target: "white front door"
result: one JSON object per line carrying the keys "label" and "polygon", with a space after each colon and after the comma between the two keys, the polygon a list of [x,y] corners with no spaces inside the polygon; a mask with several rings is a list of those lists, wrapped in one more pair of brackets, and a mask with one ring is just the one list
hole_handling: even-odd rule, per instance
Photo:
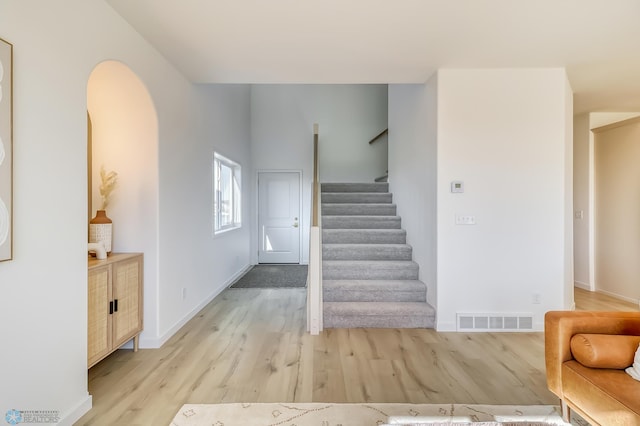
{"label": "white front door", "polygon": [[300,263],[300,172],[258,172],[258,210],[259,240],[258,263]]}

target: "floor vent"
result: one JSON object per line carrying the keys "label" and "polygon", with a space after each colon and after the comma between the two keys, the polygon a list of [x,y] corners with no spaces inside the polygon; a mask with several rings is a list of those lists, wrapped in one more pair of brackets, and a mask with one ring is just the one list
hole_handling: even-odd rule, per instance
{"label": "floor vent", "polygon": [[466,314],[457,313],[457,331],[477,332],[500,331],[533,331],[533,315],[524,313],[494,314]]}

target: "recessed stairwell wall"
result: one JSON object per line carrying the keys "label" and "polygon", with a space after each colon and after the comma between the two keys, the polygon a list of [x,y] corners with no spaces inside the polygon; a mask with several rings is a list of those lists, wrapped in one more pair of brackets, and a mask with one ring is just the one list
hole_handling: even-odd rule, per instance
{"label": "recessed stairwell wall", "polygon": [[[387,85],[288,85],[252,85],[251,90],[251,141],[254,172],[262,170],[302,170],[303,188],[302,200],[301,233],[303,237],[301,261],[307,264],[309,259],[309,227],[313,157],[313,123],[319,123],[320,178],[324,182],[372,182],[387,169],[386,143],[369,145],[368,141],[387,127]],[[252,248],[253,262],[257,261],[257,235],[252,236]],[[257,211],[254,198],[252,211]]]}
{"label": "recessed stairwell wall", "polygon": [[394,195],[394,199],[397,206],[397,213],[402,219],[403,228],[407,231],[407,243],[413,247],[413,260],[420,265],[419,279],[427,285],[427,302],[437,308],[436,267],[436,163],[437,125],[436,121],[437,93],[437,77],[433,77],[426,84],[412,85],[389,85],[389,158],[390,190]]}

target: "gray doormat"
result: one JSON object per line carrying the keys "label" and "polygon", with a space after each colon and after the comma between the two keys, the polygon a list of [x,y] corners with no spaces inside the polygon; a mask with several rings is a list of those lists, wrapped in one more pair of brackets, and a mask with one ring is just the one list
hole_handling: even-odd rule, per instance
{"label": "gray doormat", "polygon": [[233,284],[230,288],[277,288],[306,287],[307,273],[307,265],[287,265],[261,264],[254,266],[244,275]]}

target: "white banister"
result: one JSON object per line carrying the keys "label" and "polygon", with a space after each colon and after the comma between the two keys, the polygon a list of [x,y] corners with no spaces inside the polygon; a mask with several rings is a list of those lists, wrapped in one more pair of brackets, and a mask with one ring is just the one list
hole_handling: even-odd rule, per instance
{"label": "white banister", "polygon": [[314,135],[314,159],[312,207],[311,212],[312,216],[310,234],[309,262],[307,286],[307,331],[313,335],[317,335],[323,330],[322,305],[322,243],[321,220],[321,195],[319,179],[318,156],[318,151],[319,127],[317,123],[313,125]]}

